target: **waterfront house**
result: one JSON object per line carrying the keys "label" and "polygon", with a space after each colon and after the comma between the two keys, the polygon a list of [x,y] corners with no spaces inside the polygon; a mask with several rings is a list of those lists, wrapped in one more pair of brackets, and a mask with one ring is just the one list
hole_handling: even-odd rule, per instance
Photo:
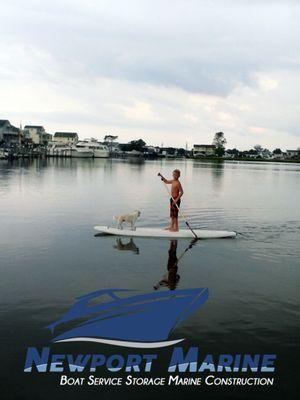
{"label": "waterfront house", "polygon": [[2,143],[6,146],[16,145],[20,143],[21,143],[21,133],[20,129],[10,124],[9,120],[0,120],[0,143]]}
{"label": "waterfront house", "polygon": [[282,153],[284,152],[280,153],[275,153],[274,155],[274,152],[271,158],[275,160],[282,160],[286,158],[286,153]]}
{"label": "waterfront house", "polygon": [[286,150],[286,154],[287,158],[299,158],[300,156],[300,149],[296,149],[298,150]]}
{"label": "waterfront house", "polygon": [[159,149],[160,148],[155,147],[150,145],[151,146],[145,146],[144,150],[144,154],[143,152],[145,158],[151,158],[149,159],[157,158],[158,153]]}
{"label": "waterfront house", "polygon": [[53,140],[61,144],[71,145],[77,143],[79,139],[78,134],[75,132],[55,132]]}
{"label": "waterfront house", "polygon": [[160,157],[171,158],[175,158],[177,155],[177,149],[173,147],[161,147],[160,150],[160,154],[159,152]]}
{"label": "waterfront house", "polygon": [[216,147],[215,145],[201,144],[194,144],[193,149],[193,156],[196,157],[202,157],[215,156]]}
{"label": "waterfront house", "polygon": [[223,154],[223,158],[232,158],[232,160],[235,156],[235,154],[234,153],[225,151],[224,156]]}
{"label": "waterfront house", "polygon": [[43,126],[35,125],[25,125],[24,130],[24,135],[26,140],[29,141],[35,145],[39,145],[43,144],[43,135],[46,133],[44,128]]}
{"label": "waterfront house", "polygon": [[44,132],[42,135],[42,143],[44,146],[48,146],[52,141],[52,134]]}

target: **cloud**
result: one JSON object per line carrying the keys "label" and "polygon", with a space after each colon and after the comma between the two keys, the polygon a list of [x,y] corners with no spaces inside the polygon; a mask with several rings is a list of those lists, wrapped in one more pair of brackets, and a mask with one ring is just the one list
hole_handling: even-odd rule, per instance
{"label": "cloud", "polygon": [[135,82],[143,82],[165,86],[179,87],[186,91],[226,96],[241,82],[248,85],[254,84],[249,77],[254,70],[270,68],[292,68],[295,62],[295,54],[299,53],[300,45],[296,38],[300,33],[300,25],[292,16],[295,7],[292,2],[283,5],[279,2],[272,2],[272,9],[267,1],[255,6],[236,1],[218,2],[216,7],[213,2],[175,1],[170,8],[170,2],[128,1],[130,2],[64,1],[39,2],[31,0],[25,3],[20,1],[7,2],[2,12],[5,16],[2,20],[4,38],[12,42],[16,40],[47,52],[73,74],[83,73],[87,76],[129,80]]}
{"label": "cloud", "polygon": [[171,7],[169,1],[56,1],[11,0],[1,2],[0,53],[0,81],[1,87],[0,108],[5,116],[26,122],[48,124],[49,130],[64,129],[81,130],[83,136],[97,136],[112,130],[126,141],[133,136],[144,136],[148,141],[158,144],[162,141],[169,144],[185,145],[186,139],[191,143],[202,141],[211,142],[213,133],[217,130],[228,132],[228,146],[248,146],[261,140],[263,145],[297,146],[300,84],[300,43],[299,6],[297,2],[268,0],[247,2],[243,0],[213,1],[173,1]]}

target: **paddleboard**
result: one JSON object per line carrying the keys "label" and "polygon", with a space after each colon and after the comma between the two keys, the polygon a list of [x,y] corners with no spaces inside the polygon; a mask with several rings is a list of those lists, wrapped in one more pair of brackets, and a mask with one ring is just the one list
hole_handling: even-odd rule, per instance
{"label": "paddleboard", "polygon": [[[134,230],[126,229],[120,229],[112,227],[106,226],[95,226],[94,229],[105,234],[120,236],[134,237],[155,238],[166,238],[170,239],[183,238],[193,238],[195,237],[192,232],[188,229],[181,229],[177,232],[173,232],[159,228],[148,228],[138,227]],[[236,232],[230,231],[206,230],[198,229],[194,229],[195,233],[199,239],[228,238],[233,238],[237,236]]]}

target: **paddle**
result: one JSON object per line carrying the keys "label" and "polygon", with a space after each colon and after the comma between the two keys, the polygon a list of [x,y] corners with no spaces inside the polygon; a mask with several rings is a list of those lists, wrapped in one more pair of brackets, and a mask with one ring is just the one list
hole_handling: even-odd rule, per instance
{"label": "paddle", "polygon": [[169,190],[167,185],[164,181],[165,178],[163,177],[161,173],[158,173],[159,178],[160,177],[164,184],[168,193],[179,212],[183,218],[187,226],[191,231],[195,237],[195,239],[199,239],[195,232],[194,231],[191,227],[187,220],[187,219],[183,213],[181,211],[174,199],[172,195],[171,194],[170,190]]}
{"label": "paddle", "polygon": [[192,239],[188,246],[185,249],[178,258],[176,262],[176,264],[177,266],[179,262],[190,249],[192,249],[192,248],[195,244],[196,243],[198,238],[193,238],[195,239]]}

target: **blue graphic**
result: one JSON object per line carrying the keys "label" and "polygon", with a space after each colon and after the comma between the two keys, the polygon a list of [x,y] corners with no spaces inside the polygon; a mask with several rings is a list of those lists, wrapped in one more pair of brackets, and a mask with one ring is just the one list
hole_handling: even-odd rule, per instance
{"label": "blue graphic", "polygon": [[[208,288],[199,288],[161,292],[154,292],[143,294],[136,294],[129,296],[134,290],[116,288],[96,291],[79,298],[66,314],[58,320],[47,327],[53,332],[59,326],[72,323],[74,327],[65,331],[54,338],[52,342],[81,341],[88,341],[112,344],[121,346],[147,348],[152,347],[162,347],[177,343],[185,339],[167,341],[168,337],[178,325],[196,310],[203,305],[208,298]],[[103,301],[99,305],[99,299]]]}

